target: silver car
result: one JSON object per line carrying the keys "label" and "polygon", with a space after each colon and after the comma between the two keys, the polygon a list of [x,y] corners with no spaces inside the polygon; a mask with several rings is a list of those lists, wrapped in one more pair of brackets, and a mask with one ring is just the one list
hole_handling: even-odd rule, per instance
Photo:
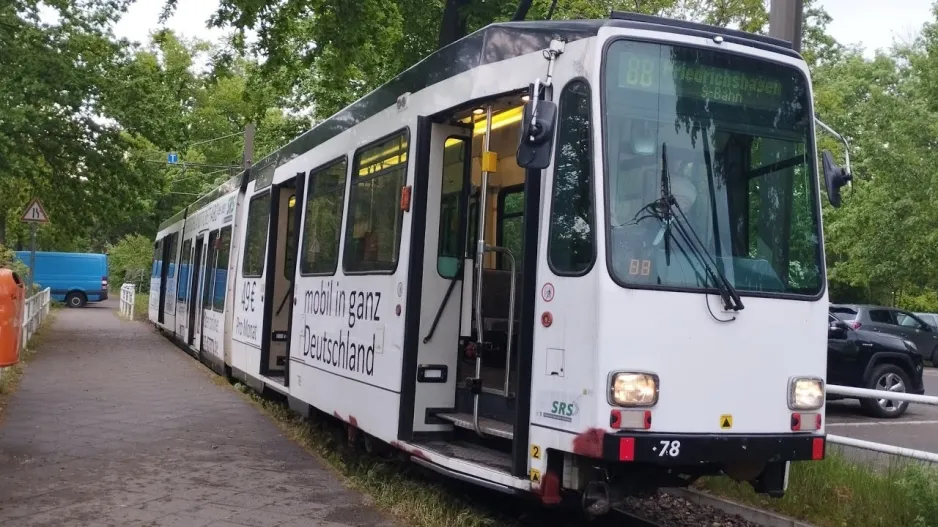
{"label": "silver car", "polygon": [[862,329],[894,335],[908,340],[914,343],[924,360],[929,360],[934,364],[938,358],[938,327],[925,319],[909,311],[892,307],[856,304],[832,304],[829,311],[855,329]]}

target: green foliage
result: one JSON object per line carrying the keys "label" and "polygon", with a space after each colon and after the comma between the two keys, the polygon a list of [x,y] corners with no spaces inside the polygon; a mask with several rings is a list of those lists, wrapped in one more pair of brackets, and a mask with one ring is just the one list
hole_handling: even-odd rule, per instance
{"label": "green foliage", "polygon": [[[128,243],[132,234],[151,240],[159,223],[240,169],[243,147],[242,133],[248,123],[256,123],[255,160],[276,149],[309,127],[312,119],[327,117],[414,64],[439,47],[491,23],[519,19],[607,18],[611,10],[636,11],[768,33],[767,3],[762,0],[563,0],[400,0],[349,2],[330,0],[223,0],[208,24],[235,31],[230,40],[217,44],[182,40],[166,29],[141,38],[142,44],[115,39],[109,30],[131,0],[89,0],[44,2],[56,15],[54,23],[39,22],[39,0],[14,0],[0,7],[0,166],[0,242],[17,249],[28,247],[29,229],[17,219],[31,197],[41,197],[53,221],[38,231],[39,250],[93,251]],[[839,210],[823,204],[830,293],[832,300],[891,304],[938,311],[938,209],[931,205],[938,196],[938,163],[933,156],[938,130],[938,23],[930,20],[916,40],[867,59],[856,49],[843,48],[825,30],[831,19],[816,0],[805,0],[802,53],[811,68],[816,114],[850,139],[855,180]],[[843,148],[836,140],[820,132],[819,144],[842,159]],[[166,166],[166,152],[175,150],[187,165]],[[244,37],[250,31],[258,36],[250,47]],[[166,0],[166,15],[177,1]]]}
{"label": "green foliage", "polygon": [[784,498],[777,499],[755,494],[748,483],[737,483],[726,477],[703,477],[696,485],[704,490],[764,509],[777,511],[822,527],[835,527],[860,525],[872,527],[915,526],[938,526],[938,473],[933,467],[905,460],[880,469],[850,460],[839,449],[830,448],[824,461],[792,463],[789,486]]}
{"label": "green foliage", "polygon": [[117,285],[128,280],[137,280],[140,273],[146,273],[151,265],[153,254],[153,242],[151,238],[137,234],[127,234],[115,244],[108,247],[108,254],[110,277],[110,281]]}
{"label": "green foliage", "polygon": [[16,259],[15,251],[1,244],[0,245],[0,268],[5,268],[10,269],[16,273],[24,279],[28,279],[29,270],[28,266],[17,258]]}

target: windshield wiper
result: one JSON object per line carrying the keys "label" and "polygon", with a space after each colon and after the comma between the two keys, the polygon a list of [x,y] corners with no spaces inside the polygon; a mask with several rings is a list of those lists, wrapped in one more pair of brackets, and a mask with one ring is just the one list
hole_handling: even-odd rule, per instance
{"label": "windshield wiper", "polygon": [[[716,262],[706,249],[699,236],[684,213],[676,199],[671,192],[670,178],[667,166],[666,143],[662,143],[662,162],[661,185],[662,197],[646,206],[643,210],[658,209],[656,213],[651,213],[665,224],[665,239],[674,236],[670,228],[672,224],[697,260],[703,266],[706,273],[713,281],[718,290],[726,310],[741,311],[744,306],[738,293],[719,268]],[[683,253],[688,253],[681,248]]]}

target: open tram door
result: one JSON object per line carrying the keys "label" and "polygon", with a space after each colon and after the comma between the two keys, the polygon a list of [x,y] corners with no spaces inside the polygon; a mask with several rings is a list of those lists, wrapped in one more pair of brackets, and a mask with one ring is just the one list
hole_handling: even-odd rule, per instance
{"label": "open tram door", "polygon": [[289,385],[289,350],[292,319],[297,250],[299,233],[299,211],[302,201],[305,173],[299,173],[287,180],[272,184],[270,189],[269,230],[265,270],[265,289],[270,293],[263,301],[263,318],[259,374],[285,386]]}
{"label": "open tram door", "polygon": [[[535,282],[537,258],[525,259],[525,253],[536,254],[540,195],[540,177],[531,177],[515,160],[527,92],[520,91],[421,120],[417,152],[416,195],[421,195],[422,178],[426,178],[426,233],[415,229],[415,236],[424,236],[423,271],[408,278],[409,282],[420,281],[419,339],[417,345],[414,415],[402,414],[401,431],[413,425],[413,439],[427,438],[421,447],[445,452],[450,456],[475,462],[517,477],[526,477]],[[416,218],[423,212],[415,207]]]}
{"label": "open tram door", "polygon": [[201,346],[202,312],[201,289],[200,285],[204,282],[205,262],[204,239],[205,231],[196,234],[193,250],[192,265],[193,265],[192,278],[190,285],[188,316],[188,321],[189,329],[187,339],[187,344],[193,349],[199,351]]}

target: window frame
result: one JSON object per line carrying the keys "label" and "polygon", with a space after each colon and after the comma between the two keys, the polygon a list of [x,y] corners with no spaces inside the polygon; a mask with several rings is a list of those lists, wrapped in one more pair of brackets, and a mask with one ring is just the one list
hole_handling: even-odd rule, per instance
{"label": "window frame", "polygon": [[[354,151],[348,181],[348,193],[345,208],[347,218],[344,221],[344,227],[342,235],[341,256],[343,274],[349,276],[376,275],[394,275],[399,267],[401,258],[401,246],[403,241],[405,212],[398,206],[398,213],[400,220],[400,235],[395,245],[394,252],[395,260],[392,267],[384,269],[355,270],[349,269],[349,247],[350,231],[353,227],[353,192],[356,185],[362,181],[371,181],[387,174],[387,172],[375,174],[371,174],[360,179],[355,176],[360,168],[360,157],[362,153],[398,136],[403,136],[407,144],[406,152],[407,158],[403,165],[404,178],[402,188],[408,186],[412,155],[411,151],[414,147],[409,126],[404,126],[361,146]],[[400,192],[396,200],[400,203]],[[411,195],[411,201],[415,197]]]}
{"label": "window frame", "polygon": [[[506,186],[499,189],[497,196],[496,215],[496,245],[500,247],[506,247],[504,241],[504,221],[517,218],[521,218],[522,224],[521,231],[522,235],[521,244],[523,253],[524,239],[524,229],[523,224],[525,211],[523,198],[525,193],[525,184],[522,183],[514,185]],[[520,194],[522,197],[522,208],[521,212],[513,212],[507,215],[504,213],[506,197],[512,194]],[[496,253],[496,261],[495,270],[510,270],[502,265],[503,257],[507,258],[505,254]],[[520,272],[522,267],[522,263],[518,258],[519,255],[513,254],[516,261],[516,272]]]}
{"label": "window frame", "polygon": [[[346,152],[339,156],[310,170],[307,175],[301,225],[300,242],[297,248],[298,252],[298,262],[299,276],[303,277],[318,276],[336,276],[340,261],[344,259],[344,247],[343,242],[345,231],[345,225],[348,209],[348,199],[350,191],[350,172],[351,166],[348,161],[349,156]],[[344,161],[345,163],[345,176],[342,188],[342,209],[340,215],[340,224],[336,239],[336,258],[331,271],[303,272],[306,241],[308,203],[311,198],[315,196],[311,190],[315,190],[313,178],[320,173]],[[339,190],[338,186],[329,191]]]}
{"label": "window frame", "polygon": [[[558,117],[557,142],[554,155],[550,194],[550,204],[548,212],[547,245],[547,261],[549,269],[557,276],[564,277],[578,277],[588,275],[595,266],[598,254],[597,229],[598,230],[596,210],[597,201],[596,196],[596,147],[594,137],[596,126],[593,111],[594,96],[592,86],[587,78],[582,76],[577,76],[570,79],[563,87],[558,96]],[[588,124],[590,168],[589,179],[589,190],[591,203],[589,214],[592,240],[591,244],[592,248],[590,263],[581,271],[572,272],[559,270],[552,260],[553,234],[555,203],[558,159],[561,154],[559,146],[559,134],[564,108],[559,104],[568,88],[577,83],[584,85],[587,91],[589,114]]]}
{"label": "window frame", "polygon": [[[474,254],[470,256],[468,248],[470,243],[469,236],[472,227],[471,200],[471,181],[472,137],[470,132],[470,136],[454,134],[448,135],[444,140],[444,153],[445,151],[445,143],[452,139],[456,139],[464,142],[463,152],[468,154],[469,158],[463,160],[463,174],[457,202],[457,214],[459,214],[459,232],[455,236],[463,238],[458,242],[460,254],[455,257],[458,261],[457,268],[469,257],[474,260]],[[436,267],[437,273],[443,280],[461,280],[464,276],[458,275],[451,277],[445,276],[440,269],[440,261],[443,257],[441,253],[442,246],[443,222],[442,214],[445,195],[441,183],[440,192],[437,243]]]}
{"label": "window frame", "polygon": [[[217,230],[218,234],[217,240],[222,240],[225,232],[229,232],[228,249],[228,261],[225,267],[227,271],[230,271],[231,261],[231,247],[233,239],[233,229],[232,225],[226,225]],[[217,266],[213,264],[212,271],[213,275],[212,280],[213,287],[212,302],[211,310],[215,312],[223,313],[227,300],[227,289],[228,277],[226,273],[226,279],[224,287],[225,295],[221,303],[221,308],[217,309],[215,306],[215,301],[214,288],[217,282],[217,281],[214,275]],[[212,250],[217,261],[219,249]]]}
{"label": "window frame", "polygon": [[217,250],[214,246],[219,236],[220,229],[215,229],[208,232],[208,237],[203,247],[206,252],[205,257],[204,273],[202,279],[202,283],[201,308],[203,312],[211,309],[214,300],[213,295],[214,295],[215,265],[214,261],[217,256]]}
{"label": "window frame", "polygon": [[[605,150],[608,138],[606,87],[608,78],[609,49],[619,41],[678,47],[759,61],[786,69],[799,77],[810,93],[811,82],[806,71],[780,57],[749,53],[727,49],[718,50],[693,42],[675,42],[660,38],[614,35],[604,41],[599,56],[599,103],[600,137],[602,148],[601,164],[603,179],[602,198],[603,208],[602,227],[604,234],[603,245],[608,276],[619,287],[626,289],[676,292],[709,295],[719,294],[717,288],[694,288],[648,284],[637,284],[621,280],[613,271],[608,212],[610,208],[610,196],[608,191],[607,154]],[[765,292],[754,290],[738,290],[740,297],[784,299],[815,303],[828,293],[829,283],[823,248],[823,223],[820,188],[818,184],[822,176],[817,167],[818,157],[807,142],[805,146],[809,161],[806,165],[811,171],[811,211],[817,223],[820,240],[816,249],[819,266],[817,293],[811,294],[780,292]],[[808,142],[815,142],[817,135],[814,117],[808,119]],[[815,116],[815,102],[811,96],[806,96],[805,115]]]}
{"label": "window frame", "polygon": [[178,237],[179,231],[168,234],[167,237],[170,242],[169,246],[168,259],[167,274],[166,276],[167,280],[177,281],[178,271],[178,263],[177,252],[179,248]]}
{"label": "window frame", "polygon": [[151,265],[151,279],[161,279],[162,275],[162,265],[163,243],[164,237],[154,242],[154,256]]}
{"label": "window frame", "polygon": [[[179,262],[180,272],[183,265],[187,265],[187,278],[186,283],[181,283],[177,285],[176,298],[177,296],[177,302],[188,303],[188,298],[190,293],[188,285],[191,281],[192,269],[192,247],[193,243],[191,238],[187,238],[183,240],[180,255],[180,260]],[[182,297],[180,297],[180,293],[184,293]],[[188,252],[186,249],[188,244]]]}
{"label": "window frame", "polygon": [[267,213],[267,227],[266,231],[262,262],[260,272],[256,275],[252,274],[250,275],[246,274],[246,269],[245,264],[247,261],[247,253],[249,248],[250,220],[251,207],[255,201],[262,199],[265,197],[272,199],[269,187],[249,198],[247,210],[247,214],[245,222],[244,237],[244,243],[241,255],[241,277],[248,279],[258,279],[263,277],[266,270],[267,250],[270,240],[270,205],[268,202]]}

